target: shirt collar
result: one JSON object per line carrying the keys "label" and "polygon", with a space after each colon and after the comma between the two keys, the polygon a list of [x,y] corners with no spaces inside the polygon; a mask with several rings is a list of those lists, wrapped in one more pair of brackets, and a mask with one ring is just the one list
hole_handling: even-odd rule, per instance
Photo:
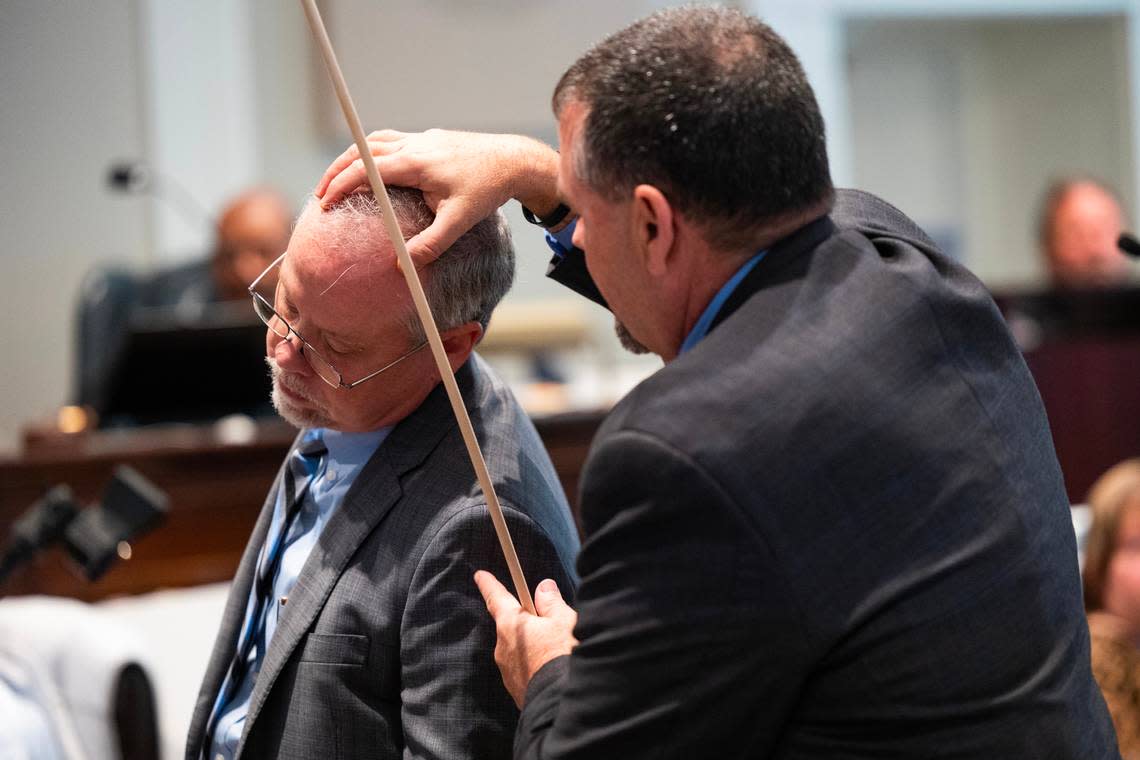
{"label": "shirt collar", "polygon": [[344,466],[359,466],[365,464],[394,427],[389,426],[373,431],[349,433],[322,428],[308,430],[304,435],[322,439],[328,450],[328,459]]}
{"label": "shirt collar", "polygon": [[733,292],[765,255],[768,251],[762,250],[745,262],[736,272],[719,290],[702,313],[681,346],[678,355],[683,354],[691,349],[707,335],[717,315]]}

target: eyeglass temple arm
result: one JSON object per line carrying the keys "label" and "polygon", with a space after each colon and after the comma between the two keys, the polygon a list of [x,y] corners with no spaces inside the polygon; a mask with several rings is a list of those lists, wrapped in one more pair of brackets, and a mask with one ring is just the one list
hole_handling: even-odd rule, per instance
{"label": "eyeglass temple arm", "polygon": [[283,260],[287,253],[283,253],[268,266],[248,287],[248,291],[252,294],[258,284],[268,273],[271,270]]}

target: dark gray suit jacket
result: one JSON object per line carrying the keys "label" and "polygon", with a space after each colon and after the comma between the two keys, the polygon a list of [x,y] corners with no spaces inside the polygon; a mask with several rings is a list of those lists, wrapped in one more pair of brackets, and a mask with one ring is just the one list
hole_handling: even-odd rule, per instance
{"label": "dark gray suit jacket", "polygon": [[1117,758],[1113,728],[1092,676],[1069,507],[1035,384],[985,289],[961,267],[940,255],[926,236],[899,212],[869,195],[841,191],[833,218],[819,219],[772,248],[730,300],[709,337],[637,387],[616,407],[596,437],[582,478],[577,649],[540,669],[528,690],[515,747],[516,758]]}
{"label": "dark gray suit jacket", "polygon": [[[483,499],[441,384],[414,413],[398,424],[360,474],[318,539],[283,613],[254,686],[239,757],[308,760],[363,758],[495,758],[508,756],[518,714],[493,661],[495,629],[472,578],[476,569],[489,569],[509,585],[509,576]],[[532,424],[509,391],[474,354],[456,375],[529,583],[551,576],[568,595],[572,593],[577,534],[556,474]],[[187,758],[197,759],[210,711],[236,646],[258,553],[265,539],[281,477],[269,495],[238,570],[197,704],[188,739]]]}

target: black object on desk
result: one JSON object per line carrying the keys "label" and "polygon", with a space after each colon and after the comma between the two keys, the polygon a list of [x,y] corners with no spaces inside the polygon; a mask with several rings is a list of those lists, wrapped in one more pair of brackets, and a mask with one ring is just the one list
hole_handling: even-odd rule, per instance
{"label": "black object on desk", "polygon": [[101,505],[81,511],[67,527],[64,536],[65,548],[89,581],[97,581],[118,558],[130,558],[122,554],[123,544],[148,532],[161,523],[169,509],[169,502],[166,495],[129,466],[120,466],[104,493]]}
{"label": "black object on desk", "polygon": [[265,326],[246,309],[238,318],[225,309],[214,308],[210,315],[190,321],[181,318],[171,310],[144,310],[136,317],[112,372],[104,406],[98,410],[101,428],[169,422],[204,422],[237,413],[253,416],[265,416],[274,413],[269,399],[271,383],[265,361]]}
{"label": "black object on desk", "polygon": [[60,542],[86,578],[93,582],[98,580],[118,558],[128,559],[129,541],[147,533],[161,523],[170,508],[167,495],[132,468],[123,465],[116,468],[113,479],[104,492],[101,503],[84,509],[77,505],[70,489],[64,485],[55,486],[14,524],[0,560],[0,585],[17,568],[28,563],[39,553]]}

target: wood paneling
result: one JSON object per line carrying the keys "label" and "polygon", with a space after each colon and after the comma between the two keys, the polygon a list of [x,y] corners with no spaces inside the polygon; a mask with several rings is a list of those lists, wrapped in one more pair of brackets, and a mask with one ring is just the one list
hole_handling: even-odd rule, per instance
{"label": "wood paneling", "polygon": [[[21,457],[0,459],[0,535],[6,536],[12,523],[51,486],[62,483],[71,487],[80,503],[87,505],[98,499],[118,464],[129,464],[169,495],[171,508],[166,521],[158,528],[133,544],[131,560],[117,563],[98,583],[89,583],[72,570],[64,553],[57,548],[44,553],[31,565],[15,572],[1,592],[5,595],[44,593],[90,600],[169,587],[187,586],[226,580],[233,576],[250,532],[295,431],[282,423],[262,423],[251,441],[239,444],[220,443],[212,427],[183,426],[126,431],[97,432],[68,439],[46,440],[31,444]],[[577,484],[590,442],[602,417],[601,413],[578,413],[540,418],[535,421],[571,503],[576,504]]]}

